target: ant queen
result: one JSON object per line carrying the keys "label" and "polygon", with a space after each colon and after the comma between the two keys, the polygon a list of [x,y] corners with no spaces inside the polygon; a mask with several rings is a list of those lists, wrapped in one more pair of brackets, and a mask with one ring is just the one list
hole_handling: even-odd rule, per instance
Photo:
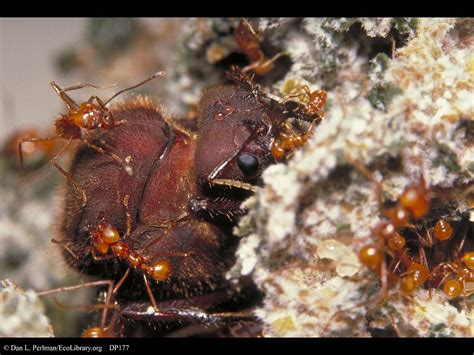
{"label": "ant queen", "polygon": [[[258,36],[245,19],[233,33],[242,53],[248,56],[250,64],[242,70],[234,67],[225,73],[229,82],[206,89],[198,104],[196,117],[177,120],[167,117],[163,108],[148,98],[142,96],[109,105],[117,96],[164,74],[159,72],[136,85],[120,91],[104,102],[96,96],[79,105],[66,93],[86,87],[100,88],[89,83],[62,88],[53,82],[52,87],[68,108],[67,114],[61,115],[56,119],[56,136],[41,140],[68,139],[66,145],[51,161],[67,179],[63,213],[60,217],[57,244],[61,245],[67,263],[81,273],[99,278],[99,280],[68,288],[43,291],[41,296],[88,287],[106,288],[105,299],[91,308],[103,310],[99,325],[88,328],[83,332],[83,336],[131,336],[140,328],[140,335],[196,334],[196,325],[217,326],[216,334],[232,335],[237,324],[246,324],[242,329],[253,335],[260,333],[260,325],[252,310],[263,298],[250,276],[227,280],[226,274],[235,262],[235,251],[240,240],[232,232],[240,217],[248,212],[240,205],[263,184],[262,173],[269,165],[287,160],[298,149],[305,145],[322,119],[326,94],[323,90],[312,91],[305,87],[293,95],[281,98],[269,94],[254,82],[253,74],[262,75],[271,70],[282,53],[268,59],[261,48]],[[73,139],[83,142],[74,154],[69,171],[59,166],[57,160]],[[20,144],[40,140],[24,139]]]}
{"label": "ant queen", "polygon": [[[83,84],[64,89],[53,86],[70,111],[56,120],[57,138],[78,139],[83,143],[76,152],[69,171],[61,170],[69,182],[64,201],[65,205],[59,228],[59,240],[52,240],[62,246],[67,263],[79,272],[101,278],[100,280],[75,287],[107,287],[106,300],[93,309],[102,309],[101,325],[84,330],[86,336],[131,335],[138,321],[145,334],[153,335],[169,333],[186,325],[219,325],[221,332],[238,323],[247,322],[250,328],[257,329],[257,321],[250,309],[260,301],[262,296],[249,277],[228,280],[225,275],[235,261],[235,252],[240,240],[231,232],[239,218],[247,212],[240,204],[262,185],[261,174],[266,167],[278,161],[283,161],[308,140],[312,128],[323,118],[306,103],[272,98],[253,81],[252,77],[236,67],[226,73],[231,82],[207,89],[199,102],[196,120],[187,118],[177,122],[165,116],[163,109],[146,97],[139,97],[107,107],[113,98],[130,88],[122,90],[104,103],[95,96],[78,106],[65,92],[91,85]],[[296,120],[310,123],[310,129],[305,131],[291,124]],[[274,142],[283,143],[283,148],[275,155]],[[44,295],[70,290],[63,288],[43,292]],[[132,87],[136,87],[162,74],[161,72]]]}
{"label": "ant queen", "polygon": [[[82,147],[74,158],[70,172],[73,179],[82,185],[88,198],[87,206],[83,206],[75,188],[68,189],[66,196],[66,207],[61,226],[62,239],[58,242],[64,247],[67,263],[82,272],[112,280],[115,284],[110,297],[116,301],[121,322],[131,321],[178,324],[183,322],[227,324],[238,321],[255,321],[255,317],[246,309],[261,296],[249,278],[226,280],[225,274],[235,261],[234,253],[239,241],[231,232],[239,217],[246,213],[239,205],[262,184],[261,174],[268,165],[286,158],[307,140],[308,132],[301,133],[302,140],[288,122],[301,116],[306,110],[302,103],[294,103],[290,109],[287,102],[274,100],[258,87],[246,73],[234,68],[226,74],[236,84],[227,84],[208,89],[200,100],[196,123],[184,120],[179,124],[164,116],[164,110],[143,96],[111,108],[113,118],[127,123],[114,126],[92,142],[101,141],[123,156],[129,156],[134,175],[123,174],[123,169],[98,151]],[[275,141],[289,139],[285,134],[291,128],[293,140],[299,141],[286,147],[284,153],[276,158],[271,150]],[[309,122],[313,117],[304,117]]]}
{"label": "ant queen", "polygon": [[26,143],[35,143],[51,141],[60,138],[67,139],[67,143],[54,156],[50,161],[65,177],[67,181],[71,185],[82,194],[82,202],[84,206],[87,202],[87,197],[85,192],[81,187],[76,184],[71,176],[64,168],[59,165],[58,160],[73,140],[79,140],[88,147],[100,153],[108,156],[122,166],[127,173],[131,175],[133,172],[127,157],[124,158],[114,153],[102,148],[99,144],[91,142],[91,138],[89,132],[97,132],[102,133],[116,126],[122,125],[126,122],[114,118],[107,106],[111,101],[123,93],[141,86],[155,78],[160,77],[165,75],[164,71],[160,71],[141,82],[137,84],[119,91],[105,102],[95,95],[91,96],[87,101],[79,104],[70,97],[67,92],[88,87],[103,89],[104,88],[95,85],[84,83],[65,88],[62,88],[53,81],[51,85],[56,93],[64,103],[69,111],[65,114],[61,114],[55,121],[56,136],[45,138],[27,138],[21,139],[18,143],[18,147],[21,165],[24,170],[24,162],[22,145]]}

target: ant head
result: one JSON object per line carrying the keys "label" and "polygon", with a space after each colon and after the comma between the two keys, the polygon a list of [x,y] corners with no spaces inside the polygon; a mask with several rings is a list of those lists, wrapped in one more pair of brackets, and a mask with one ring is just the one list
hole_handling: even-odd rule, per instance
{"label": "ant head", "polygon": [[274,160],[271,154],[271,142],[279,133],[280,125],[276,124],[285,118],[274,101],[270,99],[262,92],[257,92],[246,86],[225,85],[213,88],[206,92],[200,102],[198,111],[199,137],[196,155],[196,166],[198,178],[202,181],[212,178],[230,179],[251,182],[256,182],[264,168]]}

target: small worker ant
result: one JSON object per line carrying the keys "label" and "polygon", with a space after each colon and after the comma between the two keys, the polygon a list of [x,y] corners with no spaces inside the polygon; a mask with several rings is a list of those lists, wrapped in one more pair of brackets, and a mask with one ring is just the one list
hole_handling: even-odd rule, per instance
{"label": "small worker ant", "polygon": [[[314,128],[323,121],[324,115],[322,109],[326,103],[327,99],[327,93],[322,90],[317,90],[311,91],[307,85],[305,85],[298,89],[298,93],[287,95],[281,103],[284,112],[292,116],[297,120],[309,122],[310,125],[306,132],[299,134],[295,132],[291,124],[287,122],[284,123],[284,132],[282,130],[279,136],[274,141],[272,145],[272,155],[277,160],[281,160],[287,152],[297,147],[304,145],[311,136]],[[292,100],[294,98],[298,98],[299,102]]]}
{"label": "small worker ant", "polygon": [[[411,221],[418,221],[427,216],[430,209],[432,192],[427,188],[422,174],[420,181],[407,186],[396,204],[390,207],[385,207],[382,200],[382,190],[381,183],[375,180],[367,169],[356,162],[351,161],[361,172],[375,182],[377,187],[381,214],[389,219],[378,223],[373,232],[378,239],[376,243],[364,246],[359,253],[359,260],[366,266],[377,273],[381,280],[382,286],[382,300],[387,296],[390,278],[399,278],[400,290],[406,295],[411,295],[417,289],[426,284],[430,291],[443,285],[445,294],[450,300],[473,291],[465,285],[474,280],[474,253],[469,251],[462,253],[466,240],[467,229],[453,252],[447,254],[445,243],[454,237],[454,230],[452,225],[443,218],[438,219],[432,228],[425,228],[426,236],[422,238]],[[418,245],[418,256],[408,256],[409,249],[406,249],[407,237],[402,235],[402,230],[415,232],[418,240],[408,240]],[[436,255],[437,261],[427,259],[425,248],[429,251],[433,259]],[[391,258],[391,264],[387,267],[387,256]],[[444,257],[444,261],[439,262],[440,257]]]}
{"label": "small worker ant", "polygon": [[[450,223],[443,219],[439,219],[433,229],[426,229],[426,237],[424,238],[417,234],[420,247],[420,258],[428,266],[428,262],[424,248],[436,248],[433,252],[436,256],[443,255],[443,261],[435,263],[430,272],[428,280],[430,289],[437,289],[443,286],[443,290],[446,296],[451,300],[463,294],[465,298],[467,294],[473,292],[472,285],[469,289],[467,283],[474,282],[474,252],[468,250],[463,252],[465,246],[468,233],[468,228],[458,236],[462,237],[455,248],[446,255],[447,241],[454,237],[454,228]],[[435,239],[432,238],[430,231],[431,230]]]}
{"label": "small worker ant", "polygon": [[443,284],[443,290],[446,296],[450,299],[454,299],[462,294],[465,296],[469,293],[474,292],[474,288],[468,288],[465,284],[474,282],[474,252],[466,252],[465,254],[452,262],[443,262],[437,265],[431,272],[430,279],[441,279],[438,284],[437,289]]}
{"label": "small worker ant", "polygon": [[287,122],[284,126],[286,132],[281,132],[279,136],[275,138],[272,144],[271,152],[273,157],[278,161],[288,156],[288,152],[296,148],[304,145],[312,135],[313,128],[315,127],[316,123],[311,123],[308,129],[304,133],[300,134],[296,133],[293,128],[291,124]]}
{"label": "small worker ant", "polygon": [[[315,90],[312,93],[306,85],[300,89],[304,92],[293,95],[289,95],[277,104],[284,114],[286,120],[281,121],[272,143],[271,150],[272,155],[275,160],[280,161],[284,158],[288,158],[294,149],[304,145],[311,136],[314,128],[323,120],[324,114],[322,110],[326,102],[327,94],[324,90]],[[259,85],[253,83],[253,75],[250,76],[240,69],[233,67],[227,74],[228,78],[236,82],[249,91],[251,96],[261,103],[263,107],[274,104],[269,99],[270,94],[262,95]],[[311,124],[304,133],[296,133],[292,123],[287,120],[289,117],[299,121],[304,121]],[[290,99],[301,96],[306,97],[298,102]]]}
{"label": "small worker ant", "polygon": [[292,94],[286,95],[283,102],[286,106],[290,107],[291,104],[295,105],[296,102],[291,99],[297,98],[301,104],[298,108],[294,110],[298,118],[303,117],[306,119],[318,119],[324,116],[322,110],[327,100],[327,95],[326,91],[322,90],[317,90],[311,91],[307,85],[300,86],[302,87],[297,88],[296,93]]}
{"label": "small worker ant", "polygon": [[46,142],[60,138],[67,139],[67,143],[62,147],[50,161],[65,177],[70,184],[78,191],[82,194],[83,207],[87,202],[87,197],[85,191],[75,183],[71,175],[64,168],[59,165],[58,160],[63,153],[73,140],[79,140],[88,147],[102,154],[107,155],[123,166],[126,171],[130,176],[133,172],[128,160],[104,149],[96,144],[90,142],[87,136],[87,131],[97,131],[101,130],[105,131],[125,123],[125,121],[116,121],[107,106],[111,101],[123,93],[141,86],[155,78],[164,76],[166,72],[160,71],[141,82],[130,87],[121,90],[115,94],[104,103],[97,95],[91,96],[86,102],[79,104],[74,101],[66,92],[81,89],[87,87],[102,88],[91,84],[84,83],[65,88],[61,88],[52,80],[51,86],[67,107],[69,113],[60,115],[55,122],[56,132],[56,136],[45,138],[23,138],[18,143],[18,147],[21,165],[24,170],[24,162],[22,145],[26,143]]}
{"label": "small worker ant", "polygon": [[[410,221],[419,220],[427,214],[430,208],[430,194],[422,174],[419,181],[407,186],[394,206],[384,207],[382,183],[374,178],[370,171],[358,162],[348,156],[347,159],[364,175],[376,184],[380,213],[389,220],[380,221],[373,230],[373,235],[378,238],[375,243],[364,246],[359,252],[359,259],[363,265],[376,272],[381,280],[382,288],[382,300],[386,298],[388,294],[389,278],[402,263],[407,270],[405,274],[400,280],[400,286],[403,292],[409,294],[422,285],[428,278],[429,272],[427,267],[412,260],[407,254],[405,250],[406,239],[400,233],[401,229],[410,226]],[[387,267],[386,254],[392,258],[392,267]]]}
{"label": "small worker ant", "polygon": [[[121,259],[130,265],[111,293],[115,295],[123,284],[128,276],[132,267],[136,270],[140,270],[143,274],[144,283],[152,305],[154,309],[158,309],[157,303],[150,288],[148,276],[157,282],[167,280],[171,276],[172,270],[172,265],[168,260],[161,258],[156,259],[148,264],[150,257],[144,257],[132,250],[126,240],[130,235],[132,222],[128,207],[129,195],[126,195],[123,201],[126,209],[127,229],[124,238],[121,238],[117,228],[109,224],[106,218],[101,214],[98,225],[90,231],[91,233],[92,248],[91,250],[92,256],[95,261],[108,260],[114,258]],[[182,253],[160,252],[159,256],[187,257],[189,253]],[[103,255],[97,255],[98,252]],[[109,253],[110,249],[113,252]]]}
{"label": "small worker ant", "polygon": [[264,75],[273,69],[274,65],[272,64],[279,58],[288,54],[284,52],[280,52],[268,60],[262,50],[259,36],[250,24],[246,19],[242,19],[234,32],[234,37],[237,44],[241,50],[249,59],[251,63],[242,69],[245,72],[252,71],[259,75]]}

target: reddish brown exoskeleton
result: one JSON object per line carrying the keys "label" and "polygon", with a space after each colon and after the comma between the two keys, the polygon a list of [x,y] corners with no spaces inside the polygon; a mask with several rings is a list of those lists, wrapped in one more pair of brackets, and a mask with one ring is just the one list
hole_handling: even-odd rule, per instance
{"label": "reddish brown exoskeleton", "polygon": [[89,148],[109,157],[121,165],[128,174],[132,174],[132,169],[130,166],[127,155],[124,158],[109,150],[101,147],[101,142],[91,143],[90,132],[104,132],[127,121],[122,120],[117,120],[112,114],[107,106],[113,99],[125,92],[136,88],[150,81],[157,77],[165,75],[165,72],[157,72],[145,80],[135,85],[119,91],[105,102],[95,95],[91,96],[86,102],[79,104],[74,101],[66,92],[81,89],[87,87],[102,88],[91,84],[84,83],[66,88],[62,88],[53,81],[51,84],[54,90],[64,103],[69,111],[65,114],[60,114],[55,122],[56,136],[45,138],[37,138],[25,137],[18,142],[18,148],[21,165],[24,166],[23,161],[23,151],[22,146],[26,143],[36,143],[52,141],[60,138],[67,139],[67,143],[58,151],[50,161],[65,177],[69,183],[78,191],[82,193],[82,204],[85,205],[87,201],[87,196],[84,189],[76,184],[73,178],[64,168],[59,165],[58,160],[61,155],[67,148],[73,140],[79,140]]}
{"label": "reddish brown exoskeleton", "polygon": [[224,306],[245,294],[247,288],[226,279],[224,274],[234,264],[234,253],[239,241],[231,232],[238,218],[246,212],[239,205],[262,183],[261,174],[265,167],[275,162],[271,149],[274,141],[280,134],[285,121],[295,116],[280,102],[272,99],[241,72],[234,70],[228,76],[238,84],[214,87],[205,92],[199,104],[197,130],[184,129],[194,125],[184,122],[182,126],[165,117],[161,108],[144,97],[110,108],[115,120],[125,120],[127,124],[113,126],[95,139],[106,143],[107,147],[120,156],[129,156],[134,175],[130,175],[100,152],[83,147],[75,157],[70,171],[73,178],[82,185],[90,200],[86,206],[82,206],[80,193],[69,187],[66,197],[66,208],[61,228],[61,243],[66,249],[65,256],[70,265],[86,273],[115,281],[114,297],[119,301],[121,318],[152,321],[180,321],[194,323],[227,323],[238,320],[253,319],[250,314],[227,312]]}

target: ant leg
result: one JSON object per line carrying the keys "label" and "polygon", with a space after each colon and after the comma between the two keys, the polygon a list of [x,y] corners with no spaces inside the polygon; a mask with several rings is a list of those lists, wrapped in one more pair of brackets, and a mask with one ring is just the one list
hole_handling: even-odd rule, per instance
{"label": "ant leg", "polygon": [[99,304],[84,304],[70,305],[66,305],[59,301],[58,300],[55,296],[51,296],[52,300],[55,305],[61,309],[71,311],[87,311],[102,310],[106,308],[109,309],[115,309],[116,307],[115,305]]}
{"label": "ant leg", "polygon": [[24,165],[24,160],[23,153],[22,144],[29,142],[33,143],[37,142],[41,142],[48,141],[56,139],[61,138],[60,136],[53,136],[55,137],[41,138],[29,138],[21,139],[18,144],[18,148],[19,152],[21,166],[24,172],[26,169]]}
{"label": "ant leg", "polygon": [[164,120],[172,129],[184,134],[185,135],[190,139],[193,140],[197,140],[198,138],[198,134],[187,128],[181,125],[171,118],[164,115],[163,118]]}
{"label": "ant leg", "polygon": [[450,275],[451,274],[446,274],[443,278],[439,283],[437,287],[436,286],[435,291],[437,291],[446,280]]}
{"label": "ant leg", "polygon": [[130,272],[131,268],[129,267],[127,270],[116,285],[112,292],[115,295],[123,284],[126,279],[128,276]]}
{"label": "ant leg", "polygon": [[79,107],[79,106],[70,96],[66,94],[64,90],[57,85],[54,81],[50,83],[56,93],[64,103],[67,107],[70,110],[75,109],[76,111]]}
{"label": "ant leg", "polygon": [[457,257],[458,257],[462,250],[464,246],[466,240],[467,234],[467,228],[465,228],[463,237],[458,245],[458,246],[455,251],[456,258]]}
{"label": "ant leg", "polygon": [[402,338],[403,336],[394,318],[392,313],[389,313],[389,315],[392,327],[396,334],[399,338]]}
{"label": "ant leg", "polygon": [[102,100],[96,95],[92,95],[89,99],[88,101],[89,103],[93,103],[94,99],[98,105],[102,108],[105,108],[105,106]]}
{"label": "ant leg", "polygon": [[128,173],[126,174],[131,175],[133,174],[133,170],[132,168],[126,161],[115,154],[107,151],[100,147],[92,143],[91,143],[84,138],[81,138],[81,141],[90,148],[100,153],[101,154],[107,155],[124,167],[124,170]]}
{"label": "ant leg", "polygon": [[377,195],[378,201],[380,206],[383,206],[383,181],[378,181],[375,177],[372,172],[371,172],[360,162],[354,158],[349,153],[345,155],[347,161],[352,165],[363,175],[369,180],[373,182],[376,188]]}
{"label": "ant leg", "polygon": [[260,75],[266,74],[268,72],[273,69],[273,63],[281,57],[284,56],[288,56],[288,52],[281,52],[269,59],[265,59],[265,57],[264,57],[257,61],[250,64],[242,69],[242,72],[247,73],[245,72],[252,71]]}
{"label": "ant leg", "polygon": [[[403,261],[399,259],[399,261],[398,259],[393,267],[390,267],[391,271],[389,271],[393,274],[397,271],[399,267],[402,262]],[[391,265],[393,265],[392,263]]]}
{"label": "ant leg", "polygon": [[460,196],[460,200],[466,200],[470,194],[474,192],[474,184],[472,184],[466,188],[461,194]]}
{"label": "ant leg", "polygon": [[147,276],[146,278],[146,274],[143,274],[143,276],[147,292],[151,302],[153,308],[157,311],[159,310],[156,300],[151,290],[149,282]]}
{"label": "ant leg", "polygon": [[233,220],[240,216],[244,215],[248,210],[241,208],[241,203],[236,201],[225,199],[212,199],[208,198],[200,199],[194,198],[189,201],[189,205],[191,210],[193,214],[198,215],[204,214],[212,218],[219,216],[226,216],[229,220]]}
{"label": "ant leg", "polygon": [[65,245],[63,241],[59,241],[53,238],[52,240],[51,238],[51,242],[55,244],[58,244],[71,254],[74,258],[74,259],[78,260],[80,258],[72,251],[73,250],[66,245]]}
{"label": "ant leg", "polygon": [[116,257],[114,254],[109,254],[98,256],[94,248],[92,248],[91,252],[93,260],[97,261],[101,261],[108,260],[112,259]]}
{"label": "ant leg", "polygon": [[107,285],[110,292],[113,288],[113,284],[114,285],[113,281],[109,280],[103,280],[99,281],[89,282],[88,283],[72,286],[66,286],[58,288],[42,291],[36,293],[40,296],[43,296],[58,293],[71,291],[84,288],[92,288],[94,287]]}
{"label": "ant leg", "polygon": [[258,321],[258,318],[250,312],[231,312],[209,313],[201,309],[192,307],[184,307],[174,308],[174,307],[159,309],[155,308],[154,312],[149,312],[148,309],[133,309],[131,306],[122,311],[122,316],[135,320],[151,320],[155,322],[172,321],[182,321],[201,324],[225,324],[242,321]]}
{"label": "ant leg", "polygon": [[132,218],[130,213],[129,210],[128,202],[129,202],[130,195],[127,194],[123,199],[123,203],[125,208],[126,220],[126,234],[125,236],[126,238],[130,236],[131,232],[132,224]]}
{"label": "ant leg", "polygon": [[[102,315],[105,326],[105,317],[107,313],[108,308],[110,308],[111,295],[111,291],[114,285],[111,280],[103,280],[72,286],[68,286],[37,292],[37,296],[45,296],[57,293],[66,292],[84,288],[90,288],[94,287],[108,285],[108,293],[106,304],[102,307],[98,307],[103,309],[103,315]],[[23,290],[22,289],[18,287],[19,290]]]}
{"label": "ant leg", "polygon": [[383,257],[383,259],[381,263],[381,272],[380,270],[381,276],[380,274],[381,282],[381,296],[380,303],[383,304],[387,298],[388,296],[388,282],[387,267],[385,257]]}
{"label": "ant leg", "polygon": [[66,144],[61,149],[51,160],[51,162],[65,177],[68,183],[72,185],[76,190],[82,194],[82,199],[83,201],[82,206],[85,207],[87,203],[87,196],[84,190],[75,183],[72,177],[72,175],[59,165],[57,162],[58,157],[62,154],[72,141],[71,137]]}
{"label": "ant leg", "polygon": [[87,83],[81,83],[79,84],[65,88],[59,89],[64,92],[76,90],[88,87],[99,89],[109,89],[117,86],[117,84],[113,84],[108,86],[99,86]]}
{"label": "ant leg", "polygon": [[[113,290],[109,289],[107,293],[107,304],[109,304],[112,299],[112,298],[118,291],[125,281],[125,280],[130,272],[130,268],[128,268],[124,275],[120,278],[119,282],[115,286]],[[105,329],[105,323],[107,319],[107,315],[108,309],[106,307],[102,313],[102,317],[100,323],[101,328]]]}
{"label": "ant leg", "polygon": [[353,306],[344,309],[340,309],[333,314],[332,315],[328,320],[322,331],[324,335],[328,330],[333,320],[337,319],[338,317],[347,313],[348,311],[356,309],[361,307],[366,306],[370,303],[370,300],[367,300]]}
{"label": "ant leg", "polygon": [[121,315],[131,320],[141,320],[157,322],[172,321],[182,321],[200,324],[204,324],[237,322],[243,320],[257,321],[256,317],[247,310],[243,310],[238,312],[222,312],[210,313],[209,310],[227,302],[235,297],[240,298],[254,297],[253,291],[255,287],[248,278],[240,278],[237,283],[232,282],[207,294],[187,297],[183,299],[165,300],[160,301],[158,310],[152,311],[148,302],[129,302],[120,311]]}

